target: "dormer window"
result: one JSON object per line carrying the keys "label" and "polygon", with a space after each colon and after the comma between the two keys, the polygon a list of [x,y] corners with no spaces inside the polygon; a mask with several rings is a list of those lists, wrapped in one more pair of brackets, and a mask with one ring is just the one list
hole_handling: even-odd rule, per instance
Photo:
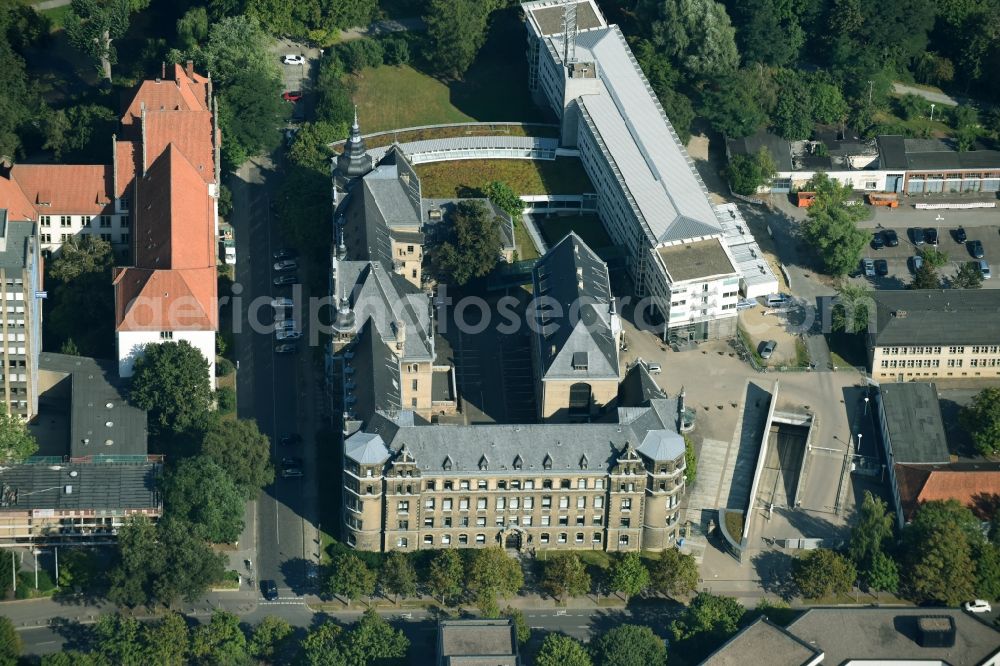
{"label": "dormer window", "polygon": [[579,462],[580,469],[584,470],[588,469],[589,461],[587,456],[583,453]]}
{"label": "dormer window", "polygon": [[546,470],[551,470],[553,461],[550,455],[546,454],[546,455],[543,461],[543,468]]}
{"label": "dormer window", "polygon": [[584,351],[585,352],[574,352],[572,358],[572,364],[573,370],[582,371],[586,371],[588,368],[588,353]]}
{"label": "dormer window", "polygon": [[488,470],[488,466],[489,462],[485,455],[481,457],[478,466],[480,471],[484,471]]}
{"label": "dormer window", "polygon": [[515,458],[513,462],[513,467],[515,470],[519,470],[523,468],[523,461],[519,453]]}
{"label": "dormer window", "polygon": [[446,472],[452,470],[453,466],[453,461],[450,456],[446,456],[443,463],[443,468]]}

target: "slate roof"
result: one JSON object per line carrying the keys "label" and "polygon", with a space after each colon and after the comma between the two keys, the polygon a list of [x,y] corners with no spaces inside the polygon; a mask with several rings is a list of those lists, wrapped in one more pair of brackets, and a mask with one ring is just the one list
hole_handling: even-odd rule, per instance
{"label": "slate roof", "polygon": [[21,464],[0,468],[0,512],[46,509],[63,510],[88,510],[159,509],[162,504],[155,482],[160,465],[152,462],[132,463],[86,462],[74,462],[57,465],[45,462]]}
{"label": "slate roof", "polygon": [[627,371],[619,387],[618,395],[619,405],[623,407],[634,407],[647,406],[650,401],[658,398],[663,399],[668,398],[666,394],[657,384],[643,363],[635,363]]}
{"label": "slate roof", "polygon": [[769,666],[802,666],[819,663],[823,656],[822,650],[798,638],[783,628],[770,622],[767,618],[762,616],[741,630],[702,662],[700,666],[741,666],[754,663],[765,663]]}
{"label": "slate roof", "polygon": [[1000,151],[981,149],[958,151],[954,141],[935,139],[911,139],[896,135],[885,135],[877,137],[882,169],[902,169],[912,171],[926,170],[931,171],[986,169],[1000,169]]}
{"label": "slate roof", "polygon": [[[577,99],[585,121],[597,135],[608,162],[616,167],[619,186],[630,198],[649,244],[715,234],[721,230],[708,198],[707,190],[642,72],[617,25],[579,32],[576,42],[576,60],[596,62],[603,94],[583,95]],[[548,37],[550,55],[562,62],[562,36]]]}
{"label": "slate roof", "polygon": [[919,345],[939,345],[944,346],[994,344],[1000,343],[1000,291],[990,289],[972,290],[949,289],[945,290],[877,290],[872,293],[877,305],[876,330],[871,336],[874,346]]}
{"label": "slate roof", "polygon": [[776,170],[787,172],[793,170],[791,155],[791,144],[786,140],[763,129],[750,136],[736,139],[726,138],[726,144],[730,155],[756,155],[762,147],[767,149],[775,164]]}
{"label": "slate roof", "polygon": [[359,464],[380,464],[388,460],[390,453],[379,435],[362,432],[358,432],[348,438],[345,442],[345,455],[352,460]]}
{"label": "slate roof", "polygon": [[876,141],[880,156],[880,165],[882,169],[893,170],[903,170],[907,169],[906,150],[903,135],[879,135]]}
{"label": "slate roof", "polygon": [[347,361],[354,372],[347,382],[355,387],[348,390],[347,395],[353,397],[355,401],[350,408],[356,418],[366,422],[378,412],[397,413],[401,408],[400,365],[399,361],[373,328],[373,324],[369,321],[360,328],[355,343],[352,348],[355,357]]}
{"label": "slate roof", "polygon": [[676,431],[677,403],[672,399],[655,399],[646,407],[619,410],[619,423],[561,424],[538,424],[413,425],[412,417],[404,420],[398,415],[378,414],[365,425],[365,432],[380,435],[395,456],[404,446],[423,473],[443,473],[446,459],[451,466],[450,473],[480,471],[480,464],[484,457],[491,473],[501,470],[516,472],[518,460],[524,474],[537,474],[546,469],[546,459],[550,459],[552,471],[606,473],[628,444],[637,447],[651,430]]}
{"label": "slate roof", "polygon": [[992,514],[998,507],[996,498],[1000,497],[1000,463],[960,463],[945,465],[920,465],[898,464],[894,468],[904,519],[909,521],[921,503],[931,501],[955,499],[971,509],[983,520],[989,520]]}
{"label": "slate roof", "polygon": [[932,382],[883,383],[879,389],[880,409],[886,422],[891,444],[894,463],[946,463],[950,460],[936,387]]}
{"label": "slate roof", "polygon": [[640,454],[654,461],[672,461],[685,453],[685,443],[683,437],[676,432],[667,430],[648,431],[637,449]]}
{"label": "slate roof", "polygon": [[517,644],[515,627],[510,619],[475,619],[443,621],[438,624],[438,663],[442,666],[517,666],[520,662],[517,656]]}
{"label": "slate roof", "polygon": [[621,377],[615,337],[620,327],[617,314],[610,313],[612,300],[607,267],[579,236],[571,232],[541,258],[533,270],[533,287],[536,306],[536,339],[542,364],[542,379],[616,379]]}
{"label": "slate roof", "polygon": [[[32,239],[35,233],[35,223],[26,221],[11,219],[7,217],[0,241],[0,268],[10,271],[22,271],[28,263],[28,252],[33,243]],[[5,209],[0,208],[0,221],[4,221]]]}

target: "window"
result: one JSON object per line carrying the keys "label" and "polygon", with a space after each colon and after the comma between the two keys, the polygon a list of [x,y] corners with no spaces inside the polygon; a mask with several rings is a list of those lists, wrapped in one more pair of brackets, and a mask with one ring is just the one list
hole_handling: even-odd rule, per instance
{"label": "window", "polygon": [[122,216],[120,219],[120,228],[125,229],[129,228],[130,226],[130,220],[128,216]]}
{"label": "window", "polygon": [[551,479],[547,479],[543,480],[542,485],[543,489],[552,489],[552,483],[553,483]]}
{"label": "window", "polygon": [[560,516],[559,519],[559,525],[562,526],[568,526],[568,516]]}
{"label": "window", "polygon": [[535,484],[534,480],[527,480],[525,481],[524,482],[524,489],[534,489],[535,485]]}
{"label": "window", "polygon": [[441,541],[442,545],[450,545],[451,543],[451,536],[447,534],[443,535],[442,534]]}
{"label": "window", "polygon": [[71,236],[70,234],[62,233],[64,234],[60,234],[60,241],[63,242],[67,242]]}
{"label": "window", "polygon": [[425,500],[425,509],[432,510],[436,509],[435,508],[435,499],[431,498]]}
{"label": "window", "polygon": [[173,331],[161,331],[159,334],[161,340],[172,340],[174,336],[173,335]]}
{"label": "window", "polygon": [[525,497],[524,499],[523,506],[524,510],[533,510],[533,497]]}
{"label": "window", "polygon": [[487,508],[487,499],[485,498],[478,498],[477,501],[477,510],[486,510]]}
{"label": "window", "polygon": [[593,505],[595,509],[599,509],[603,508],[604,500],[604,496],[598,496],[594,498]]}
{"label": "window", "polygon": [[453,481],[449,480],[445,480],[447,481],[444,481],[444,489],[447,490],[453,490]]}
{"label": "window", "polygon": [[442,499],[442,511],[451,511],[453,507],[453,500],[449,498]]}
{"label": "window", "polygon": [[585,525],[585,516],[581,515],[577,515],[579,516],[576,516],[576,523],[574,523],[578,526],[582,526]]}
{"label": "window", "polygon": [[459,526],[464,527],[468,527],[469,525],[469,519],[467,516],[463,516],[459,518]]}
{"label": "window", "polygon": [[64,216],[60,216],[60,227],[72,227],[72,216],[66,215],[62,215]]}
{"label": "window", "polygon": [[482,490],[486,490],[488,485],[486,480],[485,479],[481,479],[477,481],[477,489]]}
{"label": "window", "polygon": [[580,489],[585,489],[587,486],[587,481],[585,478],[581,478],[577,480],[577,488]]}
{"label": "window", "polygon": [[629,536],[624,534],[623,534],[619,536],[619,538],[618,542],[620,546],[627,546],[629,543]]}
{"label": "window", "polygon": [[543,544],[548,544],[550,540],[550,535],[547,533],[542,533],[540,536],[540,542]]}
{"label": "window", "polygon": [[581,533],[576,533],[575,538],[575,543],[579,544],[583,543],[584,539],[584,535],[581,531]]}
{"label": "window", "polygon": [[594,514],[592,523],[596,526],[600,526],[603,525],[603,515],[595,515]]}
{"label": "window", "polygon": [[550,524],[551,517],[547,515],[543,515],[542,517],[541,515],[541,525],[544,526],[549,526]]}
{"label": "window", "polygon": [[469,498],[461,498],[459,502],[459,509],[462,511],[468,511],[469,507]]}
{"label": "window", "polygon": [[464,481],[460,481],[460,490],[469,490],[470,488],[470,482],[467,480],[462,480]]}
{"label": "window", "polygon": [[496,510],[501,511],[505,509],[506,500],[502,497],[498,497],[496,501]]}
{"label": "window", "polygon": [[112,242],[112,235],[108,233],[104,233],[100,234],[102,240],[106,241],[107,242]]}
{"label": "window", "polygon": [[631,498],[626,498],[621,500],[621,511],[631,511]]}
{"label": "window", "polygon": [[40,216],[40,225],[43,227],[51,227],[51,217],[48,215]]}
{"label": "window", "polygon": [[602,541],[602,536],[600,532],[594,532],[592,538],[592,542],[595,543],[601,543]]}
{"label": "window", "polygon": [[408,539],[404,537],[398,537],[396,544],[397,548],[404,549],[408,547]]}
{"label": "window", "polygon": [[418,388],[419,383],[417,379],[413,379],[411,383],[411,389],[415,391],[419,389]]}
{"label": "window", "polygon": [[586,499],[583,495],[577,498],[576,508],[580,509],[584,509],[586,506]]}
{"label": "window", "polygon": [[563,544],[567,542],[567,534],[565,533],[559,533],[558,535],[557,542]]}
{"label": "window", "polygon": [[[111,215],[100,215],[100,226],[103,228],[111,228]],[[89,227],[89,220],[87,220],[88,224]]]}
{"label": "window", "polygon": [[568,508],[569,504],[569,496],[561,496],[559,499],[559,508],[564,509]]}
{"label": "window", "polygon": [[409,528],[409,524],[408,520],[399,520],[397,524],[398,525],[398,529],[403,530],[408,530]]}
{"label": "window", "polygon": [[476,537],[476,543],[477,545],[481,545],[485,544],[485,535],[483,534],[477,534]]}
{"label": "window", "polygon": [[408,513],[409,509],[409,501],[401,501],[397,503],[397,511],[400,513]]}
{"label": "window", "polygon": [[467,545],[468,543],[468,535],[466,534],[460,534],[458,537],[458,541],[459,545]]}
{"label": "window", "polygon": [[434,541],[434,539],[433,535],[428,534],[423,536],[423,543],[426,545],[433,545]]}
{"label": "window", "polygon": [[51,234],[49,233],[43,233],[41,234],[40,235],[40,239],[41,243],[51,243]]}
{"label": "window", "polygon": [[532,524],[532,517],[530,516],[523,516],[522,519],[522,525],[530,527]]}
{"label": "window", "polygon": [[503,527],[505,520],[504,522],[504,517],[501,513],[501,515],[496,515],[495,518],[495,525],[499,527]]}
{"label": "window", "polygon": [[623,528],[630,528],[630,518],[626,517],[622,517],[620,520],[620,527]]}
{"label": "window", "polygon": [[519,499],[518,497],[514,497],[510,499],[509,507],[511,510],[515,510],[519,509]]}
{"label": "window", "polygon": [[425,517],[424,520],[424,527],[427,528],[433,528],[434,526],[434,521],[433,517]]}
{"label": "window", "polygon": [[551,507],[551,503],[552,499],[551,496],[543,496],[542,498],[541,507],[544,509],[548,509]]}
{"label": "window", "polygon": [[605,483],[603,478],[598,478],[600,479],[595,479],[595,483],[594,487],[597,489],[603,489],[604,487],[604,483]]}
{"label": "window", "polygon": [[88,216],[82,216],[81,218],[82,226],[85,228],[90,228],[92,225],[92,218]]}
{"label": "window", "polygon": [[510,483],[510,488],[513,490],[519,490],[521,487],[521,482],[518,480],[512,480]]}

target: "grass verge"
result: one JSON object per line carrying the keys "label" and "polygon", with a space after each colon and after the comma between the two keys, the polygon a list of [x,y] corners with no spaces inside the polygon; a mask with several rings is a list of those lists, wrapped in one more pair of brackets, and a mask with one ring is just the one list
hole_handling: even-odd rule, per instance
{"label": "grass verge", "polygon": [[805,343],[800,337],[795,340],[796,360],[796,367],[807,367],[810,365],[811,361],[809,353]]}
{"label": "grass verge", "polygon": [[532,240],[523,223],[519,221],[515,224],[515,242],[518,254],[517,260],[529,260],[538,258],[540,256]]}
{"label": "grass verge", "polygon": [[559,158],[554,161],[509,159],[477,160],[462,160],[424,164],[414,167],[420,179],[423,196],[431,198],[474,197],[482,196],[483,189],[490,181],[504,181],[519,195],[562,194],[581,194],[595,191],[578,158]]}

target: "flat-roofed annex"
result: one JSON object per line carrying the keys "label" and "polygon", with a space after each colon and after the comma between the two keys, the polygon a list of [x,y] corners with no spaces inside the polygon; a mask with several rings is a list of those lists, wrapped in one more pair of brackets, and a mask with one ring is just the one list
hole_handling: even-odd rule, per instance
{"label": "flat-roofed annex", "polygon": [[[551,3],[532,3],[525,6],[531,13],[541,32],[545,36],[562,33],[564,29],[563,24],[565,5],[561,1]],[[595,12],[592,4],[588,1],[577,2],[576,15],[577,30],[584,30],[605,26],[602,18]]]}
{"label": "flat-roofed annex", "polygon": [[710,238],[703,240],[662,246],[655,249],[664,266],[672,283],[737,273],[736,269],[718,238]]}

